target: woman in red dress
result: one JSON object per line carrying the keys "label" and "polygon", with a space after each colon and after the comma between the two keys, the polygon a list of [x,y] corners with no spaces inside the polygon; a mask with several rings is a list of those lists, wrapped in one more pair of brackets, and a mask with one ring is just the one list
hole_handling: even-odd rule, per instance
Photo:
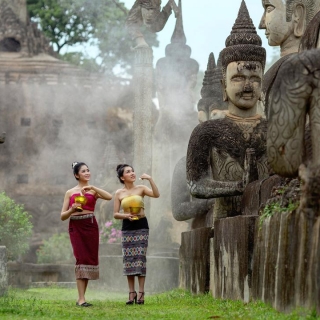
{"label": "woman in red dress", "polygon": [[[92,305],[85,300],[85,294],[89,280],[95,280],[99,278],[99,263],[98,259],[99,239],[99,228],[94,213],[96,199],[111,200],[113,195],[105,191],[89,184],[91,174],[87,165],[82,162],[74,162],[72,165],[74,175],[78,183],[75,187],[66,192],[61,213],[61,220],[65,220],[69,219],[69,234],[76,262],[75,271],[78,293],[78,297],[77,306],[88,307]],[[80,204],[76,198],[78,196],[85,196],[86,203]]]}

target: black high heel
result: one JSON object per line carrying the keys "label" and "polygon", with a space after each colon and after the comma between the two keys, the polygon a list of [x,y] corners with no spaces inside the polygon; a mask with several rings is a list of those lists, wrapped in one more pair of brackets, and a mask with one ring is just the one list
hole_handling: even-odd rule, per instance
{"label": "black high heel", "polygon": [[142,292],[138,292],[142,295],[140,297],[136,302],[136,304],[140,304],[143,305],[144,303],[144,299],[142,301],[142,298],[144,298],[144,295],[146,293]]}
{"label": "black high heel", "polygon": [[[137,292],[135,291],[133,292],[129,292],[129,299],[126,303],[126,305],[131,305],[135,303],[137,303]],[[135,295],[131,301],[130,299],[130,294],[133,294],[131,293],[135,293]]]}

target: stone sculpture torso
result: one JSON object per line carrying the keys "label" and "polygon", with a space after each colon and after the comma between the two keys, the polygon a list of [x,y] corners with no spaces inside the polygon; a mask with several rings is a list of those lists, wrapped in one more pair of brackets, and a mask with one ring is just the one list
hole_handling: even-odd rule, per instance
{"label": "stone sculpture torso", "polygon": [[[266,120],[258,116],[253,119],[233,120],[228,113],[225,119],[210,120],[201,124],[196,127],[191,136],[189,143],[187,159],[187,176],[189,187],[193,193],[197,193],[197,197],[202,198],[209,198],[213,197],[217,198],[214,207],[214,217],[219,218],[236,215],[240,214],[240,208],[242,189],[242,180],[245,173],[245,166],[246,150],[254,148],[257,167],[258,178],[261,179],[268,177],[268,172],[266,152],[266,133],[267,125]],[[212,180],[217,181],[211,190],[209,195],[201,185],[205,186]],[[212,176],[208,176],[211,166]]]}

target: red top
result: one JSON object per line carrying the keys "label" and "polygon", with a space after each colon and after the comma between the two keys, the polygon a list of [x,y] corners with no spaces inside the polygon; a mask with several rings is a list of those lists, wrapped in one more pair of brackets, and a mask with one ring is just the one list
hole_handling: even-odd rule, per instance
{"label": "red top", "polygon": [[[86,204],[82,204],[81,206],[83,210],[86,210],[94,212],[95,206],[97,200],[95,196],[89,193],[86,193],[85,196],[87,198],[87,202]],[[80,193],[74,193],[70,198],[69,205],[69,209],[74,202],[75,204],[75,197],[80,195]]]}

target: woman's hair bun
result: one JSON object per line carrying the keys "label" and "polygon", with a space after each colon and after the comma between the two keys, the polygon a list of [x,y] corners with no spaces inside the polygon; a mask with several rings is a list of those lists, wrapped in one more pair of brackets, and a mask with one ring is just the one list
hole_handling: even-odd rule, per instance
{"label": "woman's hair bun", "polygon": [[72,165],[72,169],[74,169],[74,167],[79,163],[77,162],[73,162]]}
{"label": "woman's hair bun", "polygon": [[118,164],[120,165],[117,165],[116,171],[118,171],[122,166],[123,168],[123,164]]}

